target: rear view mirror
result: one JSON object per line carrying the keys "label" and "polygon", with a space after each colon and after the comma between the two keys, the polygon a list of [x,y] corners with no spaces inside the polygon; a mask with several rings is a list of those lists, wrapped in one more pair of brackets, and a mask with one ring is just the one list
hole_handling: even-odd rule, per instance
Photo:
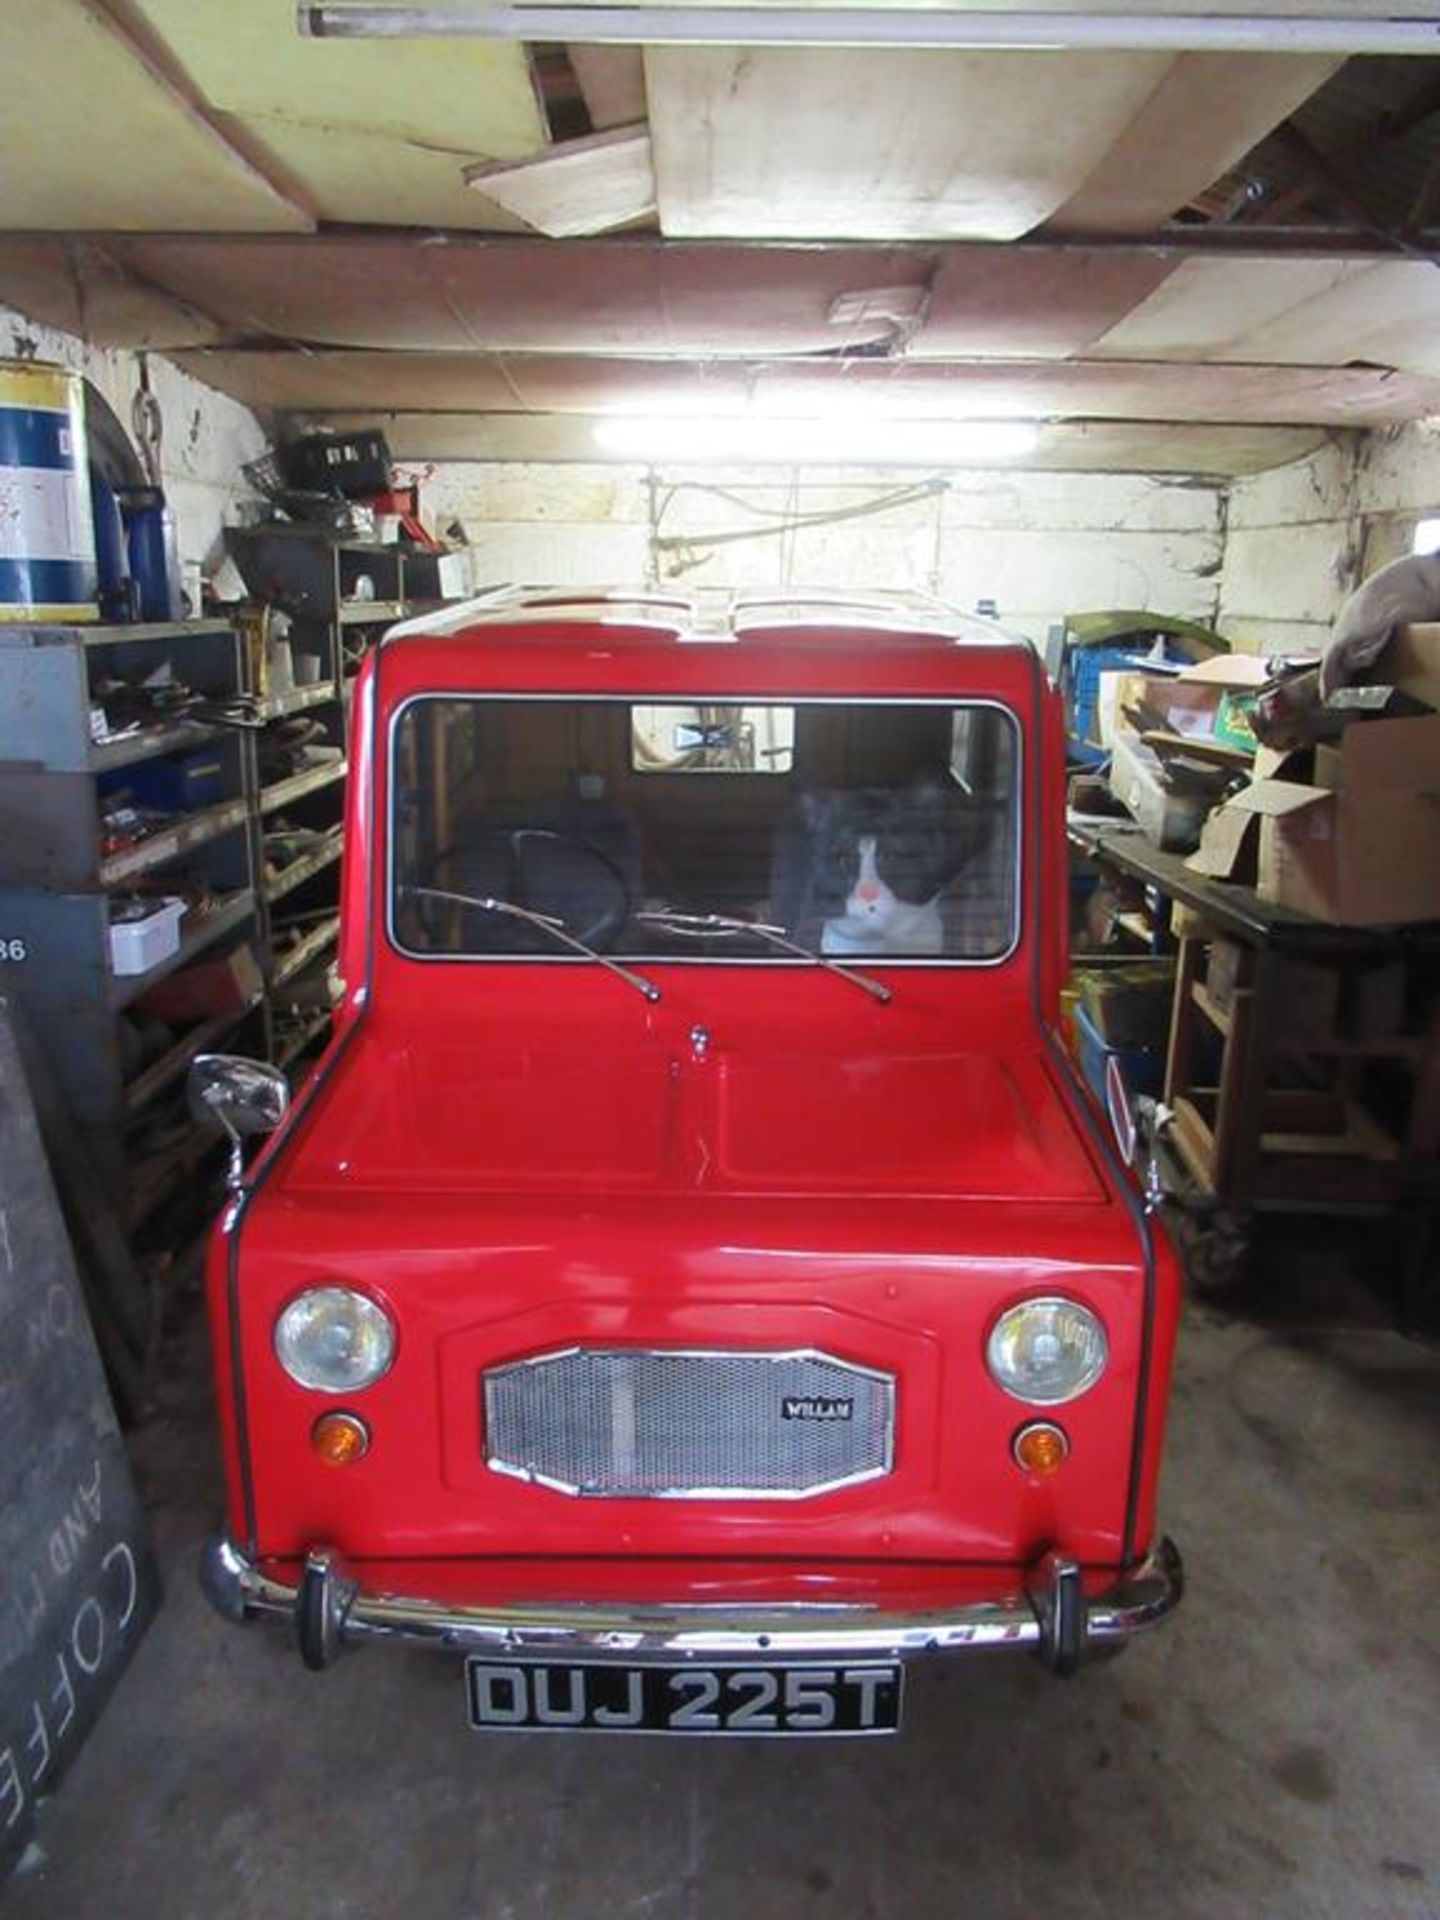
{"label": "rear view mirror", "polygon": [[725,704],[682,705],[677,704],[636,706],[630,710],[632,771],[649,774],[687,774],[704,773],[786,775],[793,770],[795,742],[795,709],[790,706],[745,706]]}
{"label": "rear view mirror", "polygon": [[289,1104],[289,1085],[283,1073],[277,1068],[237,1056],[201,1054],[192,1062],[187,1083],[187,1100],[192,1117],[203,1124],[219,1125],[231,1140],[231,1157],[226,1180],[232,1191],[241,1184],[244,1169],[242,1139],[271,1132],[283,1120]]}

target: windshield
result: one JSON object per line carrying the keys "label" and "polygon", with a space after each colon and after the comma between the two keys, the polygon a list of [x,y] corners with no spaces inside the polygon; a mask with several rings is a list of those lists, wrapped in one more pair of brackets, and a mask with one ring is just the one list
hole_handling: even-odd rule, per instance
{"label": "windshield", "polygon": [[548,920],[587,948],[625,959],[709,958],[796,965],[808,954],[896,963],[993,962],[1013,949],[1018,931],[1018,727],[1008,711],[984,703],[764,702],[499,698],[443,695],[412,699],[398,716],[392,741],[391,938],[420,957],[533,958],[574,965],[577,954],[536,919]]}

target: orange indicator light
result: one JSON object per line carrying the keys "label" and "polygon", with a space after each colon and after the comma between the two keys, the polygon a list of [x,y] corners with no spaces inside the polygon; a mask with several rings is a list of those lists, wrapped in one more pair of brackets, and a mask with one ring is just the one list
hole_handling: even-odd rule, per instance
{"label": "orange indicator light", "polygon": [[1069,1442],[1062,1428],[1047,1422],[1038,1422],[1023,1427],[1014,1437],[1012,1448],[1017,1465],[1025,1472],[1038,1478],[1049,1478],[1059,1470],[1068,1456]]}
{"label": "orange indicator light", "polygon": [[370,1436],[365,1423],[356,1416],[345,1412],[329,1412],[317,1419],[311,1431],[312,1448],[324,1464],[334,1467],[345,1466],[361,1459],[369,1450]]}

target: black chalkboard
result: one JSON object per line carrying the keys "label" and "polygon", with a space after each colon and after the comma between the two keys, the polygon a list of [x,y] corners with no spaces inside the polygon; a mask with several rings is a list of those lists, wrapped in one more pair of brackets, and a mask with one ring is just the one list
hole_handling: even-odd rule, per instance
{"label": "black chalkboard", "polygon": [[11,1868],[29,1840],[39,1798],[52,1792],[99,1714],[159,1602],[158,1576],[40,1140],[8,1007],[0,997],[0,1871]]}

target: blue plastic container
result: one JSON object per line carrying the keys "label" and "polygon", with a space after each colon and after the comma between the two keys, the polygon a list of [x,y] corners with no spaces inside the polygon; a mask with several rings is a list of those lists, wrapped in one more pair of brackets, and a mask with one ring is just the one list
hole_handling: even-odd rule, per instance
{"label": "blue plastic container", "polygon": [[1072,1011],[1079,1044],[1079,1062],[1083,1076],[1101,1107],[1106,1105],[1105,1077],[1108,1060],[1113,1055],[1118,1059],[1131,1093],[1159,1098],[1164,1086],[1165,1055],[1161,1049],[1113,1048],[1106,1044],[1088,1017],[1082,1005],[1076,1004]]}
{"label": "blue plastic container", "polygon": [[213,747],[146,761],[106,777],[101,790],[129,792],[137,803],[173,812],[190,812],[220,802],[225,796],[223,759]]}
{"label": "blue plastic container", "polygon": [[174,519],[159,488],[131,489],[120,497],[126,529],[130,577],[134,583],[140,620],[161,623],[182,619],[184,610]]}
{"label": "blue plastic container", "polygon": [[1067,651],[1062,681],[1065,696],[1067,731],[1072,738],[1096,749],[1099,744],[1099,709],[1100,677],[1104,672],[1119,670],[1142,670],[1148,662],[1149,648],[1142,646],[1098,645],[1087,647],[1070,647]]}

